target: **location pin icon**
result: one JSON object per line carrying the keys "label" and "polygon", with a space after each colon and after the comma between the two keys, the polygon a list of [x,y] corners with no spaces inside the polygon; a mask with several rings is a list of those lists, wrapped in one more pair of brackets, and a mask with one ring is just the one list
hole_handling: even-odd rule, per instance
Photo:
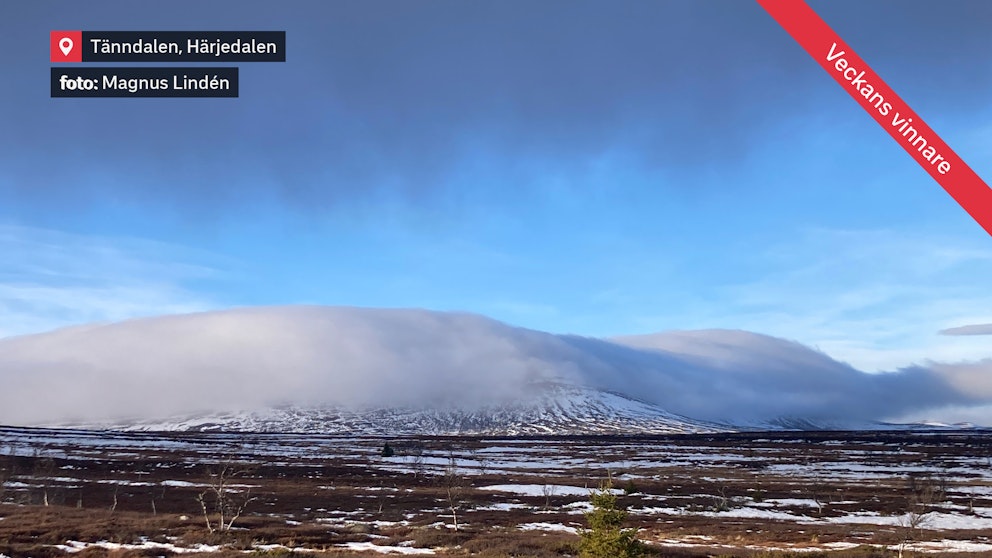
{"label": "location pin icon", "polygon": [[52,30],[50,33],[50,61],[53,63],[75,63],[82,62],[83,48],[85,44],[83,40],[82,31],[78,30]]}

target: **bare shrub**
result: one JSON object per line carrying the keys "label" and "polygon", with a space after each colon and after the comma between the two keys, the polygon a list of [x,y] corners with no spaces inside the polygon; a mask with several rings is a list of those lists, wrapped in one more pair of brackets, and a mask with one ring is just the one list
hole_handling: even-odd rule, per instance
{"label": "bare shrub", "polygon": [[0,501],[2,501],[6,487],[6,484],[13,478],[15,471],[15,462],[13,458],[13,450],[11,449],[7,455],[0,455]]}
{"label": "bare shrub", "polygon": [[905,545],[915,540],[922,532],[929,522],[931,514],[934,510],[934,506],[944,499],[944,492],[940,482],[930,477],[909,476],[907,483],[910,494],[908,499],[906,515],[901,519],[900,524],[903,530],[903,540],[898,549],[899,558],[902,558]]}
{"label": "bare shrub", "polygon": [[37,502],[47,506],[56,503],[57,498],[60,501],[61,491],[52,487],[52,479],[55,475],[57,469],[55,461],[50,457],[45,457],[35,456],[34,461],[34,466],[31,475],[37,486]]}
{"label": "bare shrub", "polygon": [[557,490],[557,486],[552,484],[544,483],[541,488],[545,501],[543,509],[546,511],[550,509],[551,505],[551,498],[556,494]]}
{"label": "bare shrub", "polygon": [[491,460],[485,453],[474,447],[468,450],[472,459],[478,463],[478,469],[480,474],[484,476],[489,472]]}
{"label": "bare shrub", "polygon": [[[212,533],[219,531],[225,532],[231,530],[235,522],[243,513],[250,502],[257,499],[251,496],[251,488],[245,488],[243,492],[231,486],[233,479],[248,477],[251,469],[227,463],[208,469],[209,486],[195,497],[201,508],[208,531]],[[216,521],[211,521],[211,515],[216,516]]]}
{"label": "bare shrub", "polygon": [[448,464],[445,469],[442,479],[447,504],[452,516],[454,530],[459,531],[458,518],[458,510],[461,506],[461,499],[463,490],[462,479],[459,474],[455,457],[451,456]]}

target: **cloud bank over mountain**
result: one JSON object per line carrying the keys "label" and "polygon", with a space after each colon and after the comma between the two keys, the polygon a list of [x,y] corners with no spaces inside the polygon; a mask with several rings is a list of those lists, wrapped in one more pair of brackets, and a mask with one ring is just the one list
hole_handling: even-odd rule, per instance
{"label": "cloud bank over mountain", "polygon": [[540,381],[571,383],[626,394],[690,417],[705,420],[755,421],[791,417],[825,420],[883,420],[929,412],[975,410],[992,408],[992,360],[961,364],[929,363],[882,374],[867,374],[798,343],[749,332],[726,330],[681,331],[605,340],[517,328],[479,315],[408,309],[369,309],[345,307],[292,306],[251,308],[140,319],[111,324],[74,327],[43,334],[0,339],[0,424],[36,424],[67,420],[98,420],[131,417],[147,419],[208,410],[247,410],[282,404],[314,405],[442,407],[511,401]]}

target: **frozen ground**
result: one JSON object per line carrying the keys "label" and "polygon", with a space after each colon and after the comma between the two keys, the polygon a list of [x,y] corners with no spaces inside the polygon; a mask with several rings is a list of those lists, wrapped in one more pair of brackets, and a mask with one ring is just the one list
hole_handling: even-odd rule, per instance
{"label": "frozen ground", "polygon": [[[150,532],[122,541],[112,532],[80,531],[81,535],[47,545],[70,554],[94,545],[109,549],[209,550],[221,543],[196,538],[206,530],[196,496],[216,485],[219,467],[234,467],[240,474],[224,482],[229,496],[252,499],[239,523],[259,548],[266,544],[295,549],[299,540],[312,540],[311,548],[335,548],[361,553],[443,554],[458,546],[490,536],[569,540],[583,526],[590,492],[608,480],[641,538],[655,545],[705,549],[834,550],[873,545],[929,552],[992,552],[992,436],[981,432],[705,434],[687,436],[487,438],[483,437],[362,437],[285,434],[162,434],[0,429],[0,461],[14,465],[0,497],[0,540],[19,540],[21,516],[42,509],[69,522],[75,509],[125,512],[173,538],[155,540]],[[386,442],[395,450],[391,457],[381,457]]]}

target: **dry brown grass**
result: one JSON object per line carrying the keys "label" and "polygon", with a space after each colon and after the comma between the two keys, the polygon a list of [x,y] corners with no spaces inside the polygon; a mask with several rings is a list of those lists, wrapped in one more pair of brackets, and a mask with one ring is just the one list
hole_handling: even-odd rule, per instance
{"label": "dry brown grass", "polygon": [[[344,454],[333,459],[299,459],[286,465],[260,460],[243,482],[254,485],[251,494],[259,497],[228,533],[208,533],[195,497],[203,487],[190,486],[207,481],[204,452],[151,448],[117,456],[109,452],[98,459],[63,457],[16,457],[17,479],[31,485],[46,467],[56,477],[74,477],[71,483],[46,482],[53,505],[41,506],[38,486],[6,491],[7,504],[0,504],[0,552],[12,558],[62,556],[53,546],[67,541],[131,543],[147,540],[184,546],[203,544],[226,546],[211,556],[240,556],[262,544],[313,549],[335,556],[375,556],[336,549],[335,544],[369,541],[387,546],[410,542],[417,547],[442,549],[440,555],[498,557],[520,556],[541,557],[574,556],[577,537],[566,533],[521,531],[516,526],[531,522],[574,524],[583,522],[581,514],[568,513],[566,506],[586,499],[582,495],[518,496],[478,490],[487,484],[553,484],[596,487],[606,472],[589,464],[553,472],[525,468],[509,474],[492,469],[461,479],[459,521],[466,525],[459,531],[435,527],[447,507],[445,486],[426,471],[406,473],[376,467],[374,461]],[[760,452],[749,437],[716,437],[666,439],[657,443],[710,447],[713,453],[751,451],[754,460],[651,469],[622,468],[638,475],[622,504],[633,508],[666,506],[708,511],[721,499],[734,508],[743,500],[814,497],[857,504],[825,505],[822,510],[783,506],[778,507],[797,515],[828,517],[858,511],[893,514],[906,510],[908,481],[903,476],[855,483],[823,477],[814,485],[804,479],[766,473],[770,464],[836,459],[838,450],[873,451],[892,437],[867,437],[824,447],[816,436],[781,443],[767,442]],[[902,534],[895,528],[849,524],[798,524],[787,521],[708,517],[703,515],[630,515],[629,522],[647,542],[707,535],[712,548],[651,547],[653,555],[683,558],[724,555],[740,558],[819,558],[818,553],[761,552],[718,545],[812,546],[837,541],[862,542],[874,545],[900,543]],[[974,452],[974,443],[951,439],[907,452],[872,453],[870,459],[910,465]],[[428,438],[416,441],[417,446],[443,456],[453,447],[467,456],[485,444],[500,445],[500,441]],[[635,439],[581,440],[592,447],[610,450],[612,461],[637,460]],[[169,554],[160,550],[109,550],[91,547],[76,556],[140,556]],[[861,549],[830,552],[830,558],[892,558],[892,553],[868,546]],[[961,531],[951,535],[977,541],[989,534]],[[514,503],[513,509],[480,509],[495,503]],[[292,552],[276,549],[269,556],[293,556]],[[377,451],[382,441],[366,442]],[[404,442],[396,442],[398,452],[406,451]],[[106,481],[126,481],[116,487]],[[163,485],[163,480],[183,482]],[[110,512],[116,494],[117,507]]]}

